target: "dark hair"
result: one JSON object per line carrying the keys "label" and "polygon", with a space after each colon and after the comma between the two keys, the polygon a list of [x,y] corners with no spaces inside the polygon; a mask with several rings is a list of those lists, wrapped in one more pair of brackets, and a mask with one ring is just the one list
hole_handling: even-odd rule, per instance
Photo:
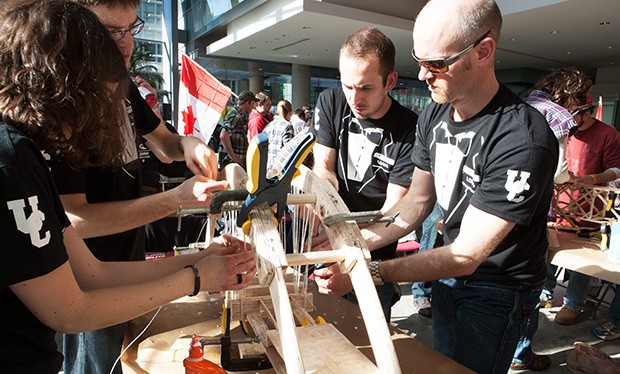
{"label": "dark hair", "polygon": [[262,91],[261,91],[256,94],[256,99],[258,100],[258,104],[263,105],[269,100],[271,100],[271,96],[268,94]]}
{"label": "dark hair", "polygon": [[532,89],[543,91],[548,95],[550,100],[570,111],[575,108],[583,106],[587,103],[587,96],[592,84],[592,82],[585,72],[575,67],[568,67],[556,69],[539,79]]}
{"label": "dark hair", "polygon": [[116,7],[129,8],[137,8],[140,4],[140,0],[73,0],[73,1],[88,7],[95,6],[102,6],[110,8]]}
{"label": "dark hair", "polygon": [[51,153],[58,152],[65,155],[71,166],[78,167],[119,164],[124,147],[121,127],[125,119],[124,97],[129,86],[129,79],[123,57],[107,29],[100,22],[95,14],[79,4],[61,0],[29,0],[25,1],[8,1],[0,4],[0,59],[0,119],[18,128],[31,138],[39,149]]}
{"label": "dark hair", "polygon": [[293,114],[298,116],[300,118],[305,117],[305,113],[304,109],[300,108],[298,108],[294,110]]}
{"label": "dark hair", "polygon": [[340,50],[340,56],[346,55],[351,57],[362,58],[372,54],[378,58],[380,66],[379,69],[383,78],[384,84],[386,84],[388,76],[395,69],[395,47],[391,40],[377,28],[364,28],[354,33],[347,38]]}

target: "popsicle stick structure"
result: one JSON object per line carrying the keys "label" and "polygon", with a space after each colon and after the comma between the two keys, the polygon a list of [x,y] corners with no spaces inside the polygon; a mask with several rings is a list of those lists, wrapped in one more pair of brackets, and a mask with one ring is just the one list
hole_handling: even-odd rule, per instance
{"label": "popsicle stick structure", "polygon": [[[355,222],[340,221],[325,227],[333,250],[320,252],[303,252],[286,254],[279,229],[271,207],[264,204],[256,206],[250,213],[251,225],[248,239],[254,249],[257,266],[257,277],[254,284],[242,291],[227,294],[226,303],[231,311],[231,320],[244,320],[249,322],[254,332],[259,338],[276,372],[281,374],[322,373],[401,373],[400,367],[376,290],[367,266],[371,256]],[[306,291],[307,274],[302,274],[305,267],[321,263],[339,263],[341,271],[349,274],[356,294],[373,353],[375,362],[371,361],[352,344],[331,323],[317,323],[309,314],[313,309],[312,294]],[[349,211],[331,184],[321,179],[308,168],[301,166],[299,175],[293,181],[294,189],[300,194],[289,194],[287,202],[315,214],[320,220],[331,215]],[[225,170],[230,187],[237,188],[245,179],[243,168],[232,166]],[[308,237],[307,227],[298,237]],[[220,219],[219,215],[210,215],[209,219]]]}
{"label": "popsicle stick structure", "polygon": [[619,212],[614,208],[615,202],[620,193],[620,189],[610,187],[574,184],[555,184],[553,202],[554,212],[560,216],[570,221],[575,218],[581,220],[599,223],[607,223],[611,221],[617,221],[620,217]]}

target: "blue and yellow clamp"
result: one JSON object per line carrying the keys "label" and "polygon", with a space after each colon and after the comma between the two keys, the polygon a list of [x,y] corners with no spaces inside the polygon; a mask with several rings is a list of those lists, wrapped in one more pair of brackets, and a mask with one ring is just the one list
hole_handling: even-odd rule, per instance
{"label": "blue and yellow clamp", "polygon": [[248,181],[246,185],[249,194],[242,205],[237,217],[237,226],[242,228],[245,234],[249,234],[251,223],[249,216],[250,210],[264,202],[269,206],[277,205],[274,218],[278,223],[285,212],[287,197],[290,191],[292,179],[299,174],[299,167],[310,152],[316,140],[316,136],[307,131],[304,135],[299,135],[292,139],[278,154],[279,159],[282,155],[286,157],[280,169],[274,176],[268,177],[267,174],[269,139],[267,134],[261,133],[254,137],[250,143],[247,153],[247,167]]}

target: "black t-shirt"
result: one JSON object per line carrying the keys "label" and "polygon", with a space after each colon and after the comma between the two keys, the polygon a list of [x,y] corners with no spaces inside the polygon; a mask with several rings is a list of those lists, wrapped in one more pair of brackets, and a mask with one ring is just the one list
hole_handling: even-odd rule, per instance
{"label": "black t-shirt", "polygon": [[[140,197],[142,184],[141,167],[138,157],[136,136],[150,133],[159,125],[160,120],[152,111],[141,96],[135,85],[131,84],[128,100],[128,119],[137,133],[131,134],[133,138],[128,144],[126,163],[122,168],[92,167],[85,170],[76,170],[67,165],[62,158],[52,156],[49,165],[60,195],[66,194],[85,193],[88,203],[94,203],[129,200]],[[132,261],[144,259],[144,228],[140,227],[129,231],[84,240],[91,252],[101,261]]]}
{"label": "black t-shirt", "polygon": [[63,231],[69,224],[52,179],[42,155],[35,145],[19,131],[12,127],[0,122],[0,226],[2,242],[0,249],[0,331],[0,371],[4,373],[58,373],[62,363],[62,355],[58,352],[54,338],[55,332],[37,319],[23,304],[10,289],[11,285],[47,274],[65,263],[68,258],[63,242]]}
{"label": "black t-shirt", "polygon": [[458,236],[463,216],[468,205],[516,224],[514,228],[473,274],[462,279],[495,282],[501,284],[532,284],[543,280],[546,274],[547,228],[547,213],[553,190],[553,175],[558,157],[558,147],[557,142],[544,117],[536,110],[526,104],[502,84],[497,94],[483,110],[472,118],[461,122],[451,121],[451,106],[432,103],[421,114],[418,126],[413,160],[417,168],[433,173],[437,197],[444,219],[442,230],[445,243],[449,244]]}
{"label": "black t-shirt", "polygon": [[[317,135],[317,143],[337,150],[336,173],[339,186],[339,194],[351,212],[380,210],[385,202],[388,183],[409,187],[414,167],[411,158],[415,137],[415,130],[418,117],[415,113],[407,109],[391,98],[391,105],[387,113],[380,119],[356,119],[346,101],[347,100],[341,87],[323,91],[319,96],[314,116],[315,122],[310,130]],[[385,247],[372,252],[372,259],[386,259],[394,257],[397,241]]]}
{"label": "black t-shirt", "polygon": [[[171,178],[176,178],[181,177],[186,178],[190,178],[193,174],[187,166],[185,161],[173,161],[170,163],[165,163],[159,160],[148,147],[146,144],[146,139],[140,136],[140,143],[138,148],[139,158],[141,162],[143,186],[147,186],[155,189],[159,191],[161,190],[160,175]],[[167,129],[173,134],[177,134],[176,130],[169,122],[164,122]],[[167,187],[169,190],[171,187]]]}

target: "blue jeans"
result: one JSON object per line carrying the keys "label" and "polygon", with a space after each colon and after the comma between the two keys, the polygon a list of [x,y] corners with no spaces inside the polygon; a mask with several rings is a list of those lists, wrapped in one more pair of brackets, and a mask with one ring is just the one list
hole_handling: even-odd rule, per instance
{"label": "blue jeans", "polygon": [[620,327],[620,297],[618,293],[619,292],[616,292],[610,306],[609,311],[609,321],[613,323],[616,327]]}
{"label": "blue jeans", "polygon": [[553,300],[554,296],[554,290],[557,285],[557,277],[556,279],[557,266],[551,264],[547,264],[547,274],[546,278],[541,295],[541,300]]}
{"label": "blue jeans", "polygon": [[432,304],[433,322],[433,336],[435,349],[478,373],[507,373],[520,337],[522,329],[536,309],[542,287],[542,282],[536,285],[518,286],[504,286],[494,283],[446,279],[433,282],[433,300]]}
{"label": "blue jeans", "polygon": [[[395,283],[386,283],[376,287],[380,303],[384,313],[387,322],[389,323],[391,318],[391,308],[400,298],[400,294],[396,292]],[[354,292],[350,292],[344,296],[346,299],[355,304],[358,304],[357,299]]]}
{"label": "blue jeans", "polygon": [[586,300],[589,288],[590,278],[591,277],[575,271],[572,271],[570,275],[566,293],[563,299],[563,302],[565,306],[573,310],[578,311],[582,310]]}
{"label": "blue jeans", "polygon": [[534,356],[531,346],[534,335],[538,328],[539,322],[540,301],[538,300],[536,305],[526,322],[521,329],[521,335],[513,357],[512,362],[517,364],[526,363]]}
{"label": "blue jeans", "polygon": [[[434,248],[437,236],[437,224],[442,218],[440,206],[436,203],[433,210],[430,214],[424,221],[422,225],[422,235],[420,241],[420,245],[418,253]],[[431,291],[431,282],[413,282],[411,287],[412,293],[414,299],[430,299]]]}
{"label": "blue jeans", "polygon": [[[115,361],[120,355],[127,326],[126,322],[106,328],[77,334],[65,334],[63,338],[64,368],[64,373],[69,374],[109,374]],[[122,374],[122,369],[120,359],[114,370],[113,374]]]}

